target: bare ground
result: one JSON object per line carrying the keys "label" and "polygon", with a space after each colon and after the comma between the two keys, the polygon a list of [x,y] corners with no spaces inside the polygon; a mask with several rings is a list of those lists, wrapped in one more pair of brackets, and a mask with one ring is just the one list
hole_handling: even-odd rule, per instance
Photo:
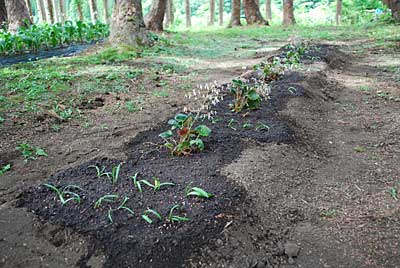
{"label": "bare ground", "polygon": [[[400,96],[399,84],[394,74],[384,69],[399,63],[398,48],[390,50],[372,47],[361,57],[349,57],[347,63],[333,68],[325,64],[308,65],[302,72],[307,75],[303,85],[307,91],[307,98],[292,98],[281,113],[295,132],[296,140],[292,144],[253,143],[243,152],[238,160],[223,169],[223,173],[247,189],[248,198],[239,209],[241,216],[232,220],[220,236],[198,250],[186,262],[186,267],[289,267],[285,246],[289,241],[300,249],[294,267],[400,267],[399,239],[400,233],[400,204],[388,193],[393,188],[400,192],[400,171],[398,166],[400,155],[399,131],[400,127],[399,101],[382,97],[382,91],[395,96]],[[23,188],[36,185],[58,170],[77,165],[100,155],[124,157],[121,148],[140,132],[168,119],[186,101],[178,91],[161,100],[144,94],[145,108],[136,115],[107,113],[108,105],[114,103],[116,96],[102,96],[106,105],[88,113],[91,121],[107,124],[107,129],[96,127],[85,129],[73,121],[60,132],[51,132],[38,125],[23,129],[13,128],[1,134],[1,162],[12,161],[13,171],[2,176],[0,184],[0,253],[0,267],[79,267],[82,258],[92,251],[86,238],[75,234],[67,229],[38,221],[32,213],[14,206]],[[236,61],[229,59],[225,62],[208,62],[196,70],[200,74],[190,84],[216,81],[223,83],[243,73],[243,66],[252,66],[264,58],[250,58]],[[46,160],[24,163],[14,147],[25,139],[44,148],[50,154]],[[99,249],[88,262],[89,267],[101,267],[105,258]],[[340,48],[350,56],[352,47],[342,44]],[[131,91],[132,96],[143,93]],[[261,52],[260,57],[270,55]],[[366,85],[369,90],[361,90]]]}

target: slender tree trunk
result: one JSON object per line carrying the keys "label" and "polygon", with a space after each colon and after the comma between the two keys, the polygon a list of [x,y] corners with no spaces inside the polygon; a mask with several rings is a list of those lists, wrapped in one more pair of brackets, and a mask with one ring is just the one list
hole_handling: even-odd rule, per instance
{"label": "slender tree trunk", "polygon": [[163,21],[165,16],[167,3],[167,0],[153,0],[150,12],[149,12],[145,18],[145,23],[148,29],[152,31],[156,31],[159,32],[163,31]]}
{"label": "slender tree trunk", "polygon": [[141,0],[118,0],[114,10],[112,18],[113,18],[111,28],[110,43],[113,44],[119,45],[123,44],[133,46],[146,45],[151,43],[149,34],[145,26],[143,17]]}
{"label": "slender tree trunk", "polygon": [[60,20],[59,21],[63,24],[64,24],[66,19],[65,4],[65,0],[59,0],[59,12],[60,18],[59,16]]}
{"label": "slender tree trunk", "polygon": [[98,19],[98,13],[96,0],[89,0],[89,4],[91,17],[92,23],[96,23]]}
{"label": "slender tree trunk", "polygon": [[46,0],[45,5],[47,21],[48,22],[51,24],[55,23],[54,22],[54,12],[53,7],[52,0]]}
{"label": "slender tree trunk", "polygon": [[39,17],[39,21],[42,23],[45,23],[46,21],[46,16],[45,9],[44,5],[43,0],[36,0],[37,12]]}
{"label": "slender tree trunk", "polygon": [[215,25],[214,24],[215,18],[215,0],[210,0],[210,11],[209,9],[210,15],[208,25],[211,26]]}
{"label": "slender tree trunk", "polygon": [[31,18],[30,20],[28,9],[24,0],[6,0],[5,3],[8,21],[8,30],[13,33],[16,33],[18,29],[22,26],[27,26],[25,22],[31,23]]}
{"label": "slender tree trunk", "polygon": [[185,7],[186,19],[186,26],[187,28],[191,27],[191,15],[190,0],[184,0]]}
{"label": "slender tree trunk", "polygon": [[60,17],[59,10],[58,11],[59,6],[57,2],[57,0],[52,0],[53,9],[54,15],[53,13],[54,19],[54,23],[58,22],[60,21]]}
{"label": "slender tree trunk", "polygon": [[229,25],[229,27],[237,26],[241,26],[240,18],[241,4],[241,0],[232,0],[232,10],[231,19]]}
{"label": "slender tree trunk", "polygon": [[336,25],[340,25],[341,21],[342,5],[342,0],[337,0],[336,7],[336,14],[335,19],[336,21]]}
{"label": "slender tree trunk", "polygon": [[2,23],[7,21],[7,14],[5,2],[4,0],[0,0],[0,29]]}
{"label": "slender tree trunk", "polygon": [[295,20],[293,8],[293,0],[283,0],[283,25],[292,25],[296,23]]}
{"label": "slender tree trunk", "polygon": [[255,2],[258,6],[259,8],[260,6],[260,0],[255,0]]}
{"label": "slender tree trunk", "polygon": [[31,19],[31,20],[33,19],[33,15],[32,10],[31,0],[24,0],[26,1],[26,5],[28,10],[29,16]]}
{"label": "slender tree trunk", "polygon": [[257,5],[256,0],[244,0],[244,7],[246,18],[246,19],[248,25],[257,24],[261,24],[266,25],[268,24],[266,20],[262,17],[259,7],[259,5]]}
{"label": "slender tree trunk", "polygon": [[272,15],[271,0],[266,0],[265,5],[266,19],[269,21],[273,20],[272,19]]}
{"label": "slender tree trunk", "polygon": [[82,5],[80,0],[76,0],[76,4],[78,17],[79,21],[84,21],[83,11],[82,9]]}
{"label": "slender tree trunk", "polygon": [[384,4],[387,5],[389,9],[391,9],[393,19],[397,22],[400,22],[400,0],[384,0]]}
{"label": "slender tree trunk", "polygon": [[224,0],[219,0],[219,25],[222,26],[223,26],[224,22]]}
{"label": "slender tree trunk", "polygon": [[109,15],[108,0],[103,0],[103,15],[104,21],[105,23],[109,23]]}
{"label": "slender tree trunk", "polygon": [[171,0],[167,0],[166,7],[164,22],[164,28],[168,28],[173,23],[171,22],[173,15],[173,1]]}

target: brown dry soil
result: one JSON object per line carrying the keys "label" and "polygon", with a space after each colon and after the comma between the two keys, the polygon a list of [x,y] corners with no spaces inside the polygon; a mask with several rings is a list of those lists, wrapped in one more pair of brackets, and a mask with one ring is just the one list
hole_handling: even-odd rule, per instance
{"label": "brown dry soil", "polygon": [[[237,268],[288,267],[400,267],[400,204],[389,192],[394,189],[400,190],[400,170],[398,166],[400,155],[400,102],[390,96],[400,96],[399,80],[389,69],[399,62],[399,45],[389,50],[372,46],[361,56],[353,54],[354,45],[338,47],[322,46],[320,60],[306,63],[296,72],[288,73],[272,86],[272,99],[248,118],[235,118],[242,123],[248,120],[253,124],[261,120],[271,126],[270,131],[261,132],[230,129],[226,127],[227,115],[207,141],[205,153],[182,159],[169,158],[157,145],[156,134],[167,127],[165,122],[184,106],[187,100],[177,92],[160,101],[152,96],[144,96],[145,108],[135,116],[108,113],[106,109],[116,96],[100,96],[102,104],[86,112],[93,122],[106,122],[108,127],[85,129],[73,121],[57,133],[48,131],[45,127],[10,128],[1,133],[1,147],[0,164],[11,162],[14,169],[0,178],[0,267],[233,267]],[[40,185],[47,181],[63,185],[73,183],[94,191],[82,195],[90,205],[101,194],[116,191],[121,194],[131,194],[133,203],[128,206],[137,209],[158,203],[163,216],[171,205],[179,202],[185,209],[181,215],[191,217],[191,222],[178,224],[159,222],[150,226],[129,215],[115,213],[114,224],[108,224],[105,211],[94,212],[91,206],[59,205],[49,191]],[[164,181],[174,181],[179,187],[160,191],[167,196],[164,200],[156,194],[145,192],[146,198],[138,196],[125,177],[137,170],[147,176],[157,176]],[[95,179],[94,170],[86,168],[93,163],[110,166],[123,161],[124,181],[117,187]],[[48,158],[25,163],[14,147],[25,139],[44,148],[49,154]],[[186,184],[185,177],[217,195],[209,201],[179,198]],[[244,72],[239,64],[231,68],[215,69],[207,76],[221,84]],[[270,53],[240,62],[249,67],[270,57]],[[293,95],[287,88],[297,88]],[[135,96],[143,93],[131,92]]]}

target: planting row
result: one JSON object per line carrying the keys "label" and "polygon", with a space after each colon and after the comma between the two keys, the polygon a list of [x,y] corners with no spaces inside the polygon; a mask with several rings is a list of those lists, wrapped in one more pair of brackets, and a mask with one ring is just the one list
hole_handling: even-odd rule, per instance
{"label": "planting row", "polygon": [[[135,215],[134,211],[126,205],[130,198],[125,195],[120,203],[116,203],[121,200],[119,194],[106,194],[96,200],[93,205],[94,210],[102,207],[106,204],[117,204],[114,206],[110,205],[108,208],[107,216],[110,223],[113,223],[113,213],[117,211],[124,211],[131,215]],[[75,202],[81,205],[82,196],[85,192],[84,189],[76,185],[70,185],[63,187],[59,187],[50,183],[46,183],[43,185],[54,192],[58,200],[63,206],[68,204],[70,202]],[[130,177],[130,179],[139,193],[143,193],[145,185],[150,188],[155,192],[158,192],[167,187],[174,187],[176,183],[168,182],[161,182],[157,177],[153,177],[154,183],[144,179],[140,180],[137,179],[139,172]],[[96,169],[97,178],[107,177],[114,186],[118,182],[121,164],[118,165],[112,167],[111,172],[105,172],[106,167],[89,166]],[[193,187],[190,183],[186,188],[184,193],[185,197],[196,197],[206,199],[212,198],[214,195],[198,187]],[[170,210],[166,219],[171,222],[180,222],[189,221],[189,218],[177,215],[177,212],[181,212],[181,206],[177,205],[173,205]],[[154,221],[154,217],[161,221],[163,218],[161,214],[154,209],[148,208],[141,213],[141,218],[151,225]]]}
{"label": "planting row", "polygon": [[5,32],[0,30],[0,55],[6,56],[25,53],[35,53],[42,49],[47,49],[45,50],[68,46],[72,44],[77,44],[88,43],[106,38],[109,34],[109,26],[100,22],[95,24],[78,21],[76,22],[68,21],[64,24],[59,23],[53,24],[31,25],[28,27],[21,27],[16,34]]}

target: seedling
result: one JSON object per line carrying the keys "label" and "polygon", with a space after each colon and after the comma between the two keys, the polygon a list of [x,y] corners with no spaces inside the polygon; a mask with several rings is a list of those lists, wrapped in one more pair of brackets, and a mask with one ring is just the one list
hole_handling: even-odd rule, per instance
{"label": "seedling", "polygon": [[48,155],[42,148],[33,146],[27,143],[21,143],[16,149],[20,151],[21,151],[22,156],[25,158],[25,161],[32,160],[36,160],[38,156],[39,157],[44,156],[48,156]]}
{"label": "seedling", "polygon": [[233,119],[230,119],[228,123],[228,127],[235,131],[238,129],[235,127],[238,123],[238,121],[236,121],[236,120],[232,118]]}
{"label": "seedling", "polygon": [[147,222],[152,225],[153,221],[150,217],[149,215],[153,215],[159,219],[160,220],[162,220],[162,218],[160,214],[156,211],[152,209],[148,209],[142,214],[142,218]]}
{"label": "seedling", "polygon": [[95,208],[97,208],[101,206],[103,202],[114,203],[119,196],[117,195],[105,195],[101,197],[95,202],[94,207]]}
{"label": "seedling", "polygon": [[88,167],[90,168],[94,168],[96,169],[96,173],[98,178],[105,176],[109,177],[110,175],[110,173],[106,172],[105,173],[106,168],[104,165],[101,169],[99,166],[95,165],[91,165],[91,166]]}
{"label": "seedling", "polygon": [[171,209],[168,216],[168,220],[171,222],[181,222],[190,221],[190,219],[186,217],[182,217],[180,216],[174,215],[174,211],[177,209],[180,209],[180,206],[178,205],[174,205]]}
{"label": "seedling", "polygon": [[256,130],[259,131],[269,131],[270,129],[271,128],[267,125],[261,122],[258,122],[256,125]]}
{"label": "seedling", "polygon": [[194,196],[207,199],[212,198],[214,195],[210,193],[209,193],[202,189],[197,187],[191,187],[193,188],[188,188],[186,192],[186,196]]}
{"label": "seedling", "polygon": [[248,108],[249,109],[256,109],[260,106],[261,98],[256,87],[247,84],[242,80],[237,79],[233,80],[230,88],[230,92],[234,95],[234,101],[230,106],[232,111],[236,113],[240,113],[244,109]]}
{"label": "seedling", "polygon": [[323,211],[320,213],[321,217],[327,218],[331,218],[336,216],[336,210],[334,209],[328,209],[330,210]]}
{"label": "seedling", "polygon": [[[172,155],[178,155],[176,156],[186,155],[190,154],[193,150],[203,151],[205,147],[202,138],[207,137],[211,134],[211,129],[204,125],[199,125],[196,127],[194,126],[198,118],[198,115],[194,116],[189,114],[190,115],[182,114],[177,114],[174,118],[168,121],[168,124],[171,125],[171,129],[158,135],[165,141],[164,146],[169,149]],[[175,129],[178,136],[175,139],[173,131],[175,131]]]}
{"label": "seedling", "polygon": [[245,129],[249,129],[253,127],[254,126],[250,123],[246,123],[242,125],[242,128]]}
{"label": "seedling", "polygon": [[295,95],[297,93],[297,89],[294,87],[289,87],[288,90],[292,95]]}
{"label": "seedling", "polygon": [[11,169],[11,164],[8,164],[0,168],[0,176],[1,176]]}
{"label": "seedling", "polygon": [[51,184],[49,184],[45,183],[47,184],[42,184],[51,190],[55,192],[59,199],[62,204],[63,205],[64,205],[71,201],[75,201],[79,203],[81,202],[81,197],[76,193],[70,190],[73,189],[77,189],[83,191],[83,189],[78,186],[74,185],[69,185],[65,187],[62,189],[55,186]]}
{"label": "seedling", "polygon": [[361,153],[365,152],[366,151],[365,147],[361,146],[362,145],[357,145],[354,149],[356,152]]}
{"label": "seedling", "polygon": [[167,182],[161,183],[159,179],[155,177],[153,177],[154,181],[154,184],[152,184],[148,181],[146,180],[141,180],[140,179],[139,184],[142,183],[152,188],[156,192],[160,190],[161,190],[162,187],[171,186],[175,186],[175,184],[170,182]]}
{"label": "seedling", "polygon": [[112,184],[116,184],[118,182],[119,176],[121,166],[121,162],[119,165],[115,166],[112,167],[111,176]]}
{"label": "seedling", "polygon": [[132,210],[126,206],[125,205],[129,199],[129,198],[125,196],[124,199],[120,205],[115,209],[110,208],[108,211],[108,218],[111,223],[113,223],[113,218],[112,216],[113,212],[120,210],[125,210],[132,215],[134,215],[134,214],[133,210]]}
{"label": "seedling", "polygon": [[398,192],[396,188],[392,187],[389,191],[390,194],[393,199],[397,201],[398,199]]}
{"label": "seedling", "polygon": [[135,173],[132,177],[131,175],[131,179],[134,185],[138,190],[141,194],[142,193],[142,189],[140,181],[137,180],[137,175],[138,177],[139,173]]}

